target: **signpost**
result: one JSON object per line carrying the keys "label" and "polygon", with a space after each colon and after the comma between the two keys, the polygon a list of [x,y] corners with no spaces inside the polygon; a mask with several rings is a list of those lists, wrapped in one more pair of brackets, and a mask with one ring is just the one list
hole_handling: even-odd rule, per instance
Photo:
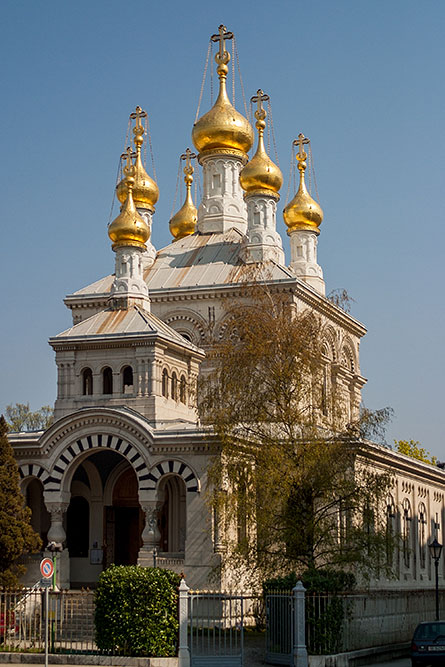
{"label": "signpost", "polygon": [[40,563],[40,572],[42,577],[41,584],[45,589],[45,667],[48,667],[49,641],[48,632],[49,610],[49,588],[51,585],[51,581],[54,571],[54,565],[51,558],[44,558]]}

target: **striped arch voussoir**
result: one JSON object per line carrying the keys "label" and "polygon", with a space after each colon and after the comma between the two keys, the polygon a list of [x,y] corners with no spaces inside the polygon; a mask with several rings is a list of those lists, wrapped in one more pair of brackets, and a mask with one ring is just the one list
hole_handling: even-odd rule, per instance
{"label": "striped arch voussoir", "polygon": [[51,477],[49,477],[45,484],[45,489],[49,491],[59,491],[61,487],[61,483],[66,470],[72,461],[81,454],[90,450],[109,449],[118,452],[127,459],[135,471],[138,479],[141,490],[148,471],[145,461],[133,445],[124,439],[114,435],[104,434],[94,434],[96,435],[85,436],[68,445],[58,459],[52,470]]}
{"label": "striped arch voussoir", "polygon": [[20,480],[24,479],[28,477],[33,477],[39,479],[43,485],[47,484],[49,477],[47,470],[41,466],[36,464],[24,464],[19,466],[19,470]]}
{"label": "striped arch voussoir", "polygon": [[169,460],[158,464],[153,467],[148,474],[143,477],[145,484],[141,486],[141,490],[155,490],[159,481],[164,475],[175,474],[181,477],[185,483],[187,492],[200,492],[200,482],[189,466],[182,462],[173,460]]}

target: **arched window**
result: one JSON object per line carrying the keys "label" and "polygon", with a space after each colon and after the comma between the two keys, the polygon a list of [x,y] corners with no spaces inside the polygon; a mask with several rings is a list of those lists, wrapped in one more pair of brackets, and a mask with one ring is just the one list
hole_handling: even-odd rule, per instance
{"label": "arched window", "polygon": [[67,512],[67,545],[70,557],[87,558],[89,553],[89,502],[83,497],[74,495],[71,499]]}
{"label": "arched window", "polygon": [[127,366],[123,368],[122,375],[122,391],[125,395],[125,393],[133,393],[133,370],[131,366]]}
{"label": "arched window", "polygon": [[171,396],[176,402],[178,399],[178,383],[176,371],[172,373],[171,384]]}
{"label": "arched window", "polygon": [[386,501],[386,560],[388,565],[392,566],[393,562],[394,540],[394,526],[396,514],[395,505],[393,497],[389,494]]}
{"label": "arched window", "polygon": [[411,562],[411,523],[412,519],[411,514],[411,509],[409,500],[405,498],[402,505],[402,532],[403,552],[403,556],[405,567],[409,569]]}
{"label": "arched window", "polygon": [[426,567],[426,529],[427,519],[426,508],[424,504],[420,503],[418,510],[418,529],[419,551],[419,560],[420,568],[423,569]]}
{"label": "arched window", "polygon": [[112,369],[109,367],[105,367],[103,370],[102,374],[103,380],[103,394],[112,394],[113,392],[113,380]]}
{"label": "arched window", "polygon": [[92,372],[90,368],[85,368],[82,372],[82,395],[93,395],[93,379]]}
{"label": "arched window", "polygon": [[184,376],[181,376],[180,382],[179,399],[181,403],[186,404],[186,380]]}
{"label": "arched window", "polygon": [[162,394],[164,397],[168,397],[168,373],[167,369],[164,369],[162,373]]}

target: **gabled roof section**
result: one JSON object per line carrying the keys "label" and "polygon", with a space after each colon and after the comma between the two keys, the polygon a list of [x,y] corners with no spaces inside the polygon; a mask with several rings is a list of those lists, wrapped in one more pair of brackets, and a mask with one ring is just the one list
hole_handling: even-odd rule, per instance
{"label": "gabled roof section", "polygon": [[[196,233],[170,244],[158,252],[154,264],[145,271],[144,277],[151,291],[223,285],[237,284],[243,280],[242,269],[245,265],[240,256],[242,244],[245,239],[242,233],[234,228],[225,233],[205,235]],[[75,292],[67,298],[67,302],[83,297],[108,294],[112,288],[113,276],[109,275]],[[272,262],[268,268],[269,276],[272,281],[295,280],[295,276],[285,267]]]}
{"label": "gabled roof section", "polygon": [[65,342],[75,342],[112,339],[113,338],[160,338],[194,352],[203,354],[200,349],[191,343],[154,315],[135,306],[133,306],[127,310],[120,310],[106,309],[86,319],[54,337],[49,341],[52,346]]}
{"label": "gabled roof section", "polygon": [[[225,233],[205,235],[195,233],[171,244],[158,252],[155,262],[145,274],[148,286],[150,291],[165,290],[181,288],[201,287],[236,284],[244,280],[242,269],[245,265],[240,256],[243,241],[245,237],[234,228]],[[271,280],[284,280],[296,278],[288,269],[272,262],[268,268]]]}

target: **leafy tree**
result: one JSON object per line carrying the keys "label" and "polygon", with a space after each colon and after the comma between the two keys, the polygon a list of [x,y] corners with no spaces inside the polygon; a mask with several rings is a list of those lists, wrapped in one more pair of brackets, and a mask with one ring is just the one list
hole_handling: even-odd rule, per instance
{"label": "leafy tree", "polygon": [[43,406],[38,410],[34,412],[30,410],[29,402],[25,404],[17,403],[6,406],[6,414],[10,431],[16,432],[25,431],[32,431],[46,429],[53,423],[53,409],[49,406]]}
{"label": "leafy tree", "polygon": [[211,501],[221,521],[225,542],[225,561],[263,578],[281,572],[358,565],[364,574],[385,567],[388,535],[384,528],[385,496],[391,485],[391,475],[367,465],[367,448],[359,438],[381,431],[391,412],[386,409],[373,413],[366,411],[351,422],[346,422],[348,396],[330,380],[328,363],[323,356],[323,321],[308,310],[297,312],[290,300],[271,293],[259,283],[245,287],[246,301],[229,304],[224,335],[214,342],[208,357],[208,366],[199,383],[199,411],[203,423],[213,426],[217,443],[217,452],[210,467]]}
{"label": "leafy tree", "polygon": [[14,458],[12,449],[7,437],[8,427],[5,419],[1,415],[0,420],[0,586],[12,586],[16,584],[20,575],[24,572],[25,568],[16,562],[19,557],[26,553],[38,551],[41,546],[41,541],[30,525],[31,512],[24,504],[24,499],[19,487],[19,475],[17,465]]}
{"label": "leafy tree", "polygon": [[427,451],[421,446],[420,442],[412,440],[407,441],[405,440],[394,440],[396,450],[400,453],[421,461],[435,466],[437,462],[437,458]]}

